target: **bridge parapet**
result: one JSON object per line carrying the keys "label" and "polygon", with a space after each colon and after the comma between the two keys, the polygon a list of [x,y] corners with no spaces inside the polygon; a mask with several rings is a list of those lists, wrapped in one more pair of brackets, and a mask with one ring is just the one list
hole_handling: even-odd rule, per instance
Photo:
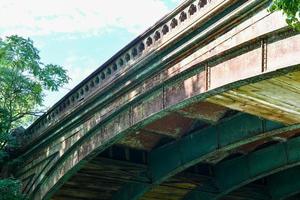
{"label": "bridge parapet", "polygon": [[83,100],[85,101],[98,93],[123,74],[142,60],[146,59],[152,53],[163,48],[170,43],[183,35],[182,30],[185,30],[183,34],[187,33],[186,29],[195,23],[199,23],[199,21],[205,21],[217,10],[223,7],[231,1],[225,0],[188,0],[172,12],[160,20],[152,27],[138,37],[121,50],[109,60],[101,66],[93,73],[83,81],[35,122],[27,130],[27,137],[29,133],[30,135],[29,143],[40,137],[50,127],[55,124],[82,105]]}

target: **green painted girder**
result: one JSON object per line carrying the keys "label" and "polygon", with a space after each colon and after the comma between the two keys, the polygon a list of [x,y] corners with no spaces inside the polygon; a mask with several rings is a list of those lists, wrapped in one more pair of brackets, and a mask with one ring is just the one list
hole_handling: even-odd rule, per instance
{"label": "green painted girder", "polygon": [[224,198],[222,200],[228,199],[251,200],[271,200],[271,197],[266,186],[258,186],[252,185],[250,184],[238,189],[235,191],[229,194]]}
{"label": "green painted girder", "polygon": [[[205,197],[204,199],[208,200],[212,200],[221,198],[230,192],[247,184],[256,180],[270,175],[287,169],[295,166],[300,165],[300,137],[296,137],[286,142],[275,144],[271,146],[255,151],[247,155],[243,156],[230,160],[222,162],[216,165],[214,169],[215,173],[215,181],[219,188],[220,192],[207,198]],[[184,199],[187,200],[198,200],[203,198],[203,192],[198,193],[199,188],[189,193]]]}
{"label": "green painted girder", "polygon": [[[266,133],[270,135],[285,132],[291,129],[300,128],[300,126],[285,127],[284,125],[270,121],[254,116],[246,114],[241,114],[202,130],[197,131],[169,145],[164,146],[150,152],[149,157],[149,170],[148,172],[153,184],[143,185],[133,183],[127,184],[122,188],[113,196],[113,200],[137,200],[153,187],[161,183],[171,176],[188,168],[202,161],[214,152],[233,149],[238,146],[257,140],[262,134]],[[214,194],[206,194],[208,200]]]}
{"label": "green painted girder", "polygon": [[300,165],[296,167],[292,168],[279,173],[273,175],[267,178],[267,183],[269,190],[270,194],[274,200],[283,200],[300,193]]}

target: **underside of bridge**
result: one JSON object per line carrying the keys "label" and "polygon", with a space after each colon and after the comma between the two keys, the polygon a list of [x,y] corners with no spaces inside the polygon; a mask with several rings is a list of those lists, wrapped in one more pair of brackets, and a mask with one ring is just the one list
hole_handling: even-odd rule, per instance
{"label": "underside of bridge", "polygon": [[34,200],[166,200],[213,200],[217,199],[234,200],[300,199],[300,119],[300,34],[289,28],[281,14],[267,12],[271,0],[188,0],[127,46],[75,88],[27,130],[28,141],[20,157],[25,163],[17,170],[16,176],[22,180],[24,193]]}
{"label": "underside of bridge", "polygon": [[[231,104],[226,107],[208,102],[194,103],[185,109],[170,113],[161,119],[152,123],[138,132],[132,133],[91,160],[61,187],[59,191],[54,195],[53,200],[89,199],[94,200],[124,199],[161,200],[190,200],[213,199],[236,200],[292,199],[299,199],[300,186],[299,182],[300,174],[300,168],[297,163],[300,159],[300,133],[299,126],[288,126],[286,122],[287,113],[282,114],[282,123],[262,118],[260,113],[273,112],[267,109],[256,108],[257,115],[249,114],[229,108]],[[204,155],[188,167],[184,166],[184,160],[183,155],[193,157],[193,155],[206,148],[219,150]],[[281,93],[272,93],[273,87],[267,88],[266,83],[261,84],[265,86],[263,92],[272,94],[265,99],[276,99]],[[165,176],[166,171],[178,165],[187,168],[183,171]],[[149,166],[149,161],[158,162],[157,166]],[[154,173],[158,183],[152,180],[150,173]],[[129,196],[136,192],[142,192],[143,196],[137,195]],[[276,110],[270,117],[274,118]],[[291,85],[287,81],[285,85]],[[266,81],[272,83],[271,79]],[[300,86],[298,90],[300,96]]]}
{"label": "underside of bridge", "polygon": [[[181,200],[215,199],[242,200],[285,199],[299,199],[300,185],[300,139],[300,128],[298,124],[300,116],[300,73],[297,66],[294,71],[287,73],[283,72],[274,77],[268,78],[211,96],[203,101],[197,102],[178,110],[170,112],[135,132],[130,133],[85,164],[77,173],[66,182],[52,198],[54,200],[82,199],[101,200],[117,199],[122,200],[140,199],[145,200]],[[155,100],[150,107],[157,106]]]}
{"label": "underside of bridge", "polygon": [[[299,181],[300,175],[300,143],[300,127],[298,123],[300,119],[300,73],[297,66],[294,71],[287,73],[283,72],[278,75],[251,83],[231,90],[213,95],[203,101],[197,102],[178,110],[170,112],[135,132],[129,134],[85,164],[77,173],[64,184],[54,196],[54,200],[82,199],[101,200],[107,200],[111,199],[122,200],[140,199],[145,200],[191,200],[210,199],[247,200],[280,199],[299,199],[300,185]],[[150,106],[158,107],[157,102],[153,101]]]}
{"label": "underside of bridge", "polygon": [[[168,200],[226,199],[230,200],[299,199],[300,185],[298,181],[300,177],[300,167],[296,167],[300,160],[300,132],[298,124],[300,107],[300,73],[296,71],[282,76],[274,77],[209,97],[205,101],[194,103],[183,109],[168,113],[163,117],[149,124],[138,131],[130,134],[91,160],[61,187],[58,193],[54,195],[53,200],[76,199],[98,199],[102,200],[117,199]],[[187,161],[194,159],[194,153],[197,158],[186,166]],[[182,172],[179,168],[186,168]]]}

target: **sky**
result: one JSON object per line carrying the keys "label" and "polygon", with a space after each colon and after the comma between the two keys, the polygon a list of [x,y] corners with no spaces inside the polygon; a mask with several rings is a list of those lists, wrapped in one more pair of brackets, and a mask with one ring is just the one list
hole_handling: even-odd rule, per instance
{"label": "sky", "polygon": [[70,82],[57,92],[46,92],[44,104],[47,109],[54,104],[76,85],[128,43],[181,3],[184,0],[119,0],[115,1],[99,0],[0,0],[0,37],[3,38],[10,35],[18,35],[23,37],[32,39],[35,45],[40,52],[41,59],[43,63],[59,64],[68,70],[68,74],[71,78]]}

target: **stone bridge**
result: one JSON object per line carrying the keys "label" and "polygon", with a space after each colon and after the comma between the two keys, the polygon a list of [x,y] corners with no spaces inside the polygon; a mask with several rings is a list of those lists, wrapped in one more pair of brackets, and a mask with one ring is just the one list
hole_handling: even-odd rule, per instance
{"label": "stone bridge", "polygon": [[223,199],[234,200],[299,199],[300,183],[300,34],[288,27],[281,13],[268,13],[269,0],[187,0],[126,46],[78,85],[26,130],[26,141],[19,157],[24,162],[16,171],[16,177],[22,180],[24,193],[32,200],[74,200],[78,199],[101,200],[208,200]]}

